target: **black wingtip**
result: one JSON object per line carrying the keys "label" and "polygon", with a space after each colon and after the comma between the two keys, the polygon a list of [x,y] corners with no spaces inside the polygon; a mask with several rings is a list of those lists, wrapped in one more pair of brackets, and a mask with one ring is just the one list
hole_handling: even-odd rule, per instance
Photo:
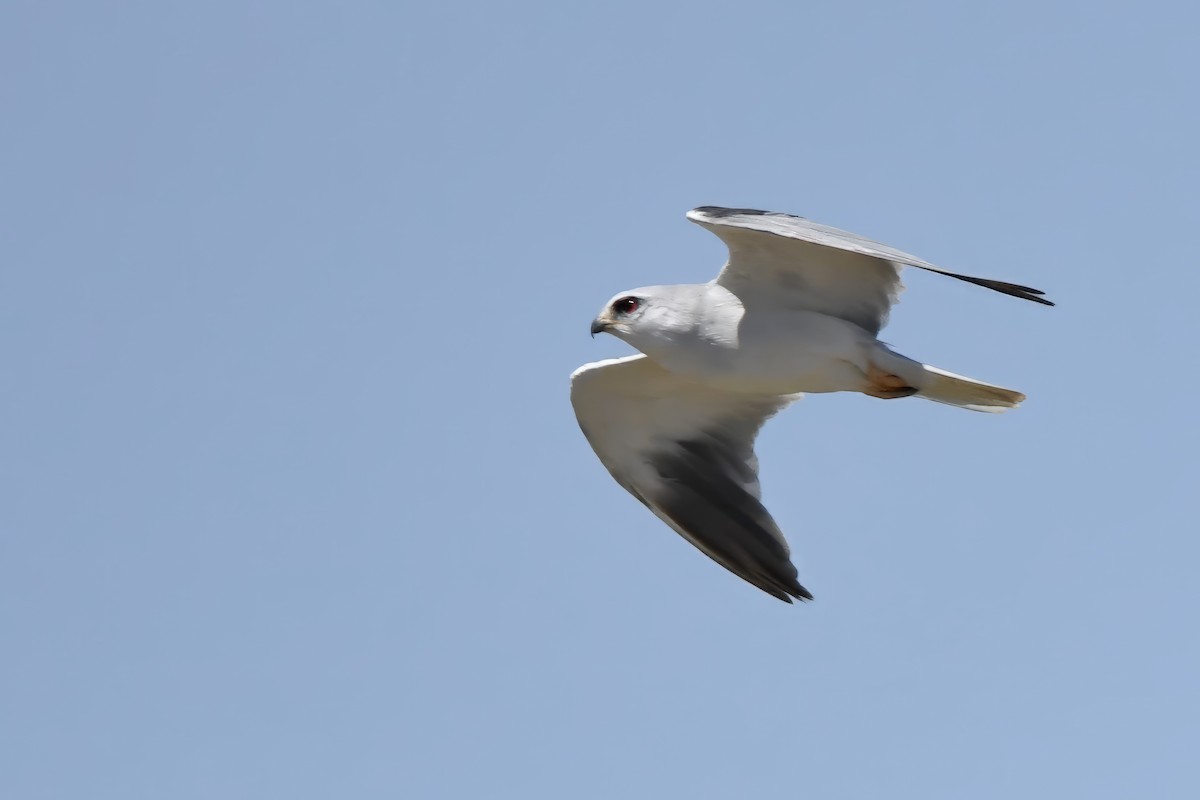
{"label": "black wingtip", "polygon": [[792,604],[797,600],[801,602],[809,602],[814,600],[813,595],[804,587],[797,582],[793,581],[789,584],[783,583],[777,583],[773,586],[765,586],[759,583],[751,582],[756,586],[776,598],[787,603]]}
{"label": "black wingtip", "polygon": [[972,284],[977,285],[1005,294],[1048,306],[1055,306],[1054,302],[1044,298],[1044,292],[1034,288],[992,279],[979,278],[952,273],[943,273],[949,276]]}
{"label": "black wingtip", "polygon": [[745,208],[732,208],[713,206],[700,206],[691,210],[693,212],[717,219],[735,216],[762,216],[785,217],[797,219],[806,219],[803,217],[782,212]]}
{"label": "black wingtip", "polygon": [[703,206],[692,209],[696,212],[702,213],[706,215],[718,218],[739,215],[770,215],[772,212],[757,209],[739,208],[730,208],[714,206]]}

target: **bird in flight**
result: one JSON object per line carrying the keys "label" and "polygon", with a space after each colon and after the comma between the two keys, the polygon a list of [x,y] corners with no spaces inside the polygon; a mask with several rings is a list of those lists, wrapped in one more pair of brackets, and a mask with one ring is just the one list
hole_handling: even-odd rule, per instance
{"label": "bird in flight", "polygon": [[586,364],[571,375],[571,400],[582,432],[615,480],[681,536],[726,569],[782,601],[813,599],[800,583],[784,536],[761,501],[753,443],[764,422],[806,392],[860,392],[883,400],[915,396],[975,411],[1002,412],[1025,400],[1021,393],[947,372],[898,354],[876,338],[902,288],[901,267],[917,267],[1045,305],[1052,305],[1038,289],[954,273],[904,252],[845,231],[783,213],[702,206],[687,213],[687,218],[716,234],[729,247],[729,262],[709,283],[645,287],[621,292],[608,301],[591,324],[591,333],[609,333],[632,345],[641,354]]}

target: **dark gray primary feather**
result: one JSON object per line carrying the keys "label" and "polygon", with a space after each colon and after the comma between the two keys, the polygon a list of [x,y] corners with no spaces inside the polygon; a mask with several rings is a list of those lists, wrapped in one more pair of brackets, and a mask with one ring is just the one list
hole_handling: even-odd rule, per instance
{"label": "dark gray primary feather", "polygon": [[765,507],[744,487],[758,481],[740,446],[725,440],[719,434],[702,439],[678,442],[676,446],[650,455],[649,460],[661,479],[645,502],[665,516],[700,549],[728,570],[773,596],[790,603],[792,597],[811,601],[812,595],[801,585],[785,539]]}

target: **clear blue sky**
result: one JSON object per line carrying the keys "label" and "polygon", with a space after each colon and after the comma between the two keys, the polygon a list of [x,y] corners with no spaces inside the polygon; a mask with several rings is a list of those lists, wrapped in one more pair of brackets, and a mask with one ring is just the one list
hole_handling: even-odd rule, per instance
{"label": "clear blue sky", "polygon": [[[1189,3],[296,3],[61,3],[12,0],[0,9],[0,642],[0,796],[15,799],[349,798],[1191,798],[1200,796],[1200,697],[1197,361],[1197,10]],[[812,396],[768,425],[760,446],[764,488],[816,603],[789,607],[742,583],[691,549],[610,480],[576,428],[566,378],[579,363],[628,352],[618,340],[586,334],[593,312],[615,291],[644,284],[707,280],[722,263],[720,242],[682,217],[702,203],[786,210],[872,236],[948,267],[1042,287],[1061,305],[1051,310],[917,273],[884,336],[907,355],[1029,393],[1021,410],[998,418],[923,402]]]}

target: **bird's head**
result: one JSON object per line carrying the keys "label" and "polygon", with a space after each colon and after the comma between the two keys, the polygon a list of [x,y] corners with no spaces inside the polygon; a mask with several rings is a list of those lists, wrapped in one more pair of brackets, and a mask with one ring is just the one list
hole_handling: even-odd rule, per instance
{"label": "bird's head", "polygon": [[590,331],[593,335],[604,332],[609,333],[644,352],[693,333],[704,306],[702,298],[707,287],[702,285],[690,286],[654,286],[625,291],[613,296],[604,306],[591,324]]}
{"label": "bird's head", "polygon": [[646,290],[640,289],[620,293],[609,300],[591,323],[590,332],[594,336],[598,333],[607,332],[622,338],[633,334],[638,323],[650,310],[652,303]]}

